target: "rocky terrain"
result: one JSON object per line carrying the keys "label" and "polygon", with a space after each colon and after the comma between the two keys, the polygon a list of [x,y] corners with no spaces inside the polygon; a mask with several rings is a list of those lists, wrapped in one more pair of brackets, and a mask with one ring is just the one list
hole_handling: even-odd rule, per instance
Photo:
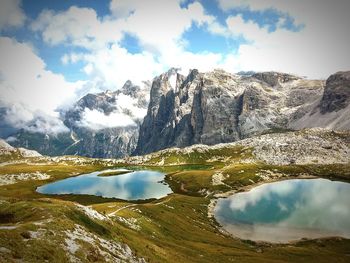
{"label": "rocky terrain", "polygon": [[142,156],[130,157],[125,159],[127,163],[132,164],[173,165],[181,165],[190,163],[189,159],[194,158],[198,160],[204,160],[208,163],[225,160],[227,162],[236,162],[235,154],[240,154],[240,162],[251,163],[260,162],[273,165],[288,165],[319,164],[348,163],[350,159],[350,132],[336,132],[331,130],[319,128],[311,128],[298,131],[268,134],[245,139],[236,142],[219,144],[211,146],[200,144],[195,145],[184,148],[172,148]]}
{"label": "rocky terrain", "polygon": [[5,141],[1,139],[0,140],[0,156],[5,157],[3,156],[7,157],[16,156],[21,158],[34,157],[42,157],[42,155],[36,151],[23,148],[16,148],[10,145]]}
{"label": "rocky terrain", "polygon": [[147,114],[140,129],[140,136],[135,154],[144,154],[170,147],[182,147],[194,144],[202,144],[213,145],[218,143],[231,142],[269,132],[292,130],[297,130],[307,127],[322,127],[337,130],[348,130],[350,126],[349,115],[349,72],[340,72],[330,76],[327,81],[319,80],[310,80],[289,74],[273,72],[267,72],[238,75],[228,73],[220,70],[200,74],[197,70],[192,70],[186,78],[173,69],[155,78],[152,85],[150,102]]}

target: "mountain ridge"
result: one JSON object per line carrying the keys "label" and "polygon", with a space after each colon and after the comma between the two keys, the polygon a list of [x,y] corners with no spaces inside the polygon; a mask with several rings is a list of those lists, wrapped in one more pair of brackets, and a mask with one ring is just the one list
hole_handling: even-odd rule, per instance
{"label": "mountain ridge", "polygon": [[[193,68],[186,77],[179,73],[179,69],[173,68],[154,78],[151,84],[146,82],[143,89],[128,80],[120,90],[85,95],[63,114],[65,125],[71,130],[66,133],[54,135],[27,132],[23,130],[11,136],[9,142],[14,146],[34,149],[45,155],[81,155],[91,157],[118,158],[133,155],[141,155],[171,147],[184,147],[199,143],[211,145],[239,140],[266,133],[278,131],[299,130],[305,128],[320,127],[338,130],[350,130],[350,116],[349,72],[339,72],[332,75],[326,80],[311,80],[291,74],[276,72],[249,72],[249,74],[232,74],[219,69],[208,72],[200,72]],[[90,112],[111,118],[116,111],[131,118],[135,124],[118,127],[99,127],[95,130],[85,118]],[[133,116],[133,109],[148,110],[144,118]],[[130,101],[133,108],[125,105]]]}
{"label": "mountain ridge", "polygon": [[[323,123],[315,122],[313,115],[320,107],[320,102],[329,101],[337,97],[337,89],[334,96],[324,98],[324,90],[332,90],[333,78],[337,81],[340,90],[344,92],[341,86],[346,77],[335,77],[339,72],[329,77],[328,81],[318,80],[309,80],[305,78],[289,74],[276,72],[265,72],[257,73],[247,76],[242,76],[228,73],[222,70],[216,70],[204,73],[193,70],[186,78],[177,73],[176,90],[169,88],[169,72],[162,74],[153,82],[151,90],[151,99],[147,114],[140,128],[140,137],[135,153],[140,155],[171,147],[184,147],[199,143],[211,145],[215,144],[235,141],[268,132],[288,130],[299,130],[304,128],[319,127],[338,129],[350,129],[350,120],[334,123],[332,118],[333,110],[322,115]],[[342,119],[346,118],[346,114],[341,114]],[[344,103],[348,103],[347,99]]]}

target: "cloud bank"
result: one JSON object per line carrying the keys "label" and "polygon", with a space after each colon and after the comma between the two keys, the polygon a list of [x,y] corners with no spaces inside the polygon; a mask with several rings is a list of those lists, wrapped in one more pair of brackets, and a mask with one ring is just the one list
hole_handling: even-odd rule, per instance
{"label": "cloud bank", "polygon": [[[181,68],[184,75],[193,67],[205,72],[219,67],[230,72],[247,71],[281,71],[314,78],[326,78],[331,74],[340,70],[350,70],[350,61],[348,51],[350,19],[348,13],[350,2],[346,0],[327,1],[323,0],[290,1],[284,0],[242,0],[238,1],[216,0],[216,9],[201,1],[163,0],[111,0],[108,7],[110,11],[102,14],[90,7],[73,6],[59,11],[43,7],[41,12],[35,18],[28,18],[22,9],[20,0],[5,0],[0,2],[0,46],[1,50],[0,73],[0,98],[1,118],[14,127],[41,130],[48,132],[57,132],[65,129],[58,116],[58,111],[70,107],[73,102],[85,94],[118,89],[129,79],[139,85],[172,67]],[[65,78],[64,69],[60,75],[49,70],[44,58],[40,57],[35,49],[36,41],[40,42],[40,48],[56,50],[61,50],[62,54],[60,61],[62,68],[79,67],[78,71],[85,76],[84,81],[69,82]],[[86,111],[83,124],[101,128],[122,123],[133,123],[119,111],[109,116],[100,116],[101,112]],[[204,51],[191,48],[194,44],[184,35],[195,28],[202,30]],[[204,37],[211,36],[225,42],[235,43],[233,50],[212,51],[211,45],[215,45]],[[35,36],[32,43],[16,40],[16,33],[5,36],[7,32],[18,32],[19,29]],[[133,51],[127,43],[127,36],[134,38],[137,48]],[[133,109],[140,118],[144,111]],[[40,118],[42,124],[32,124]],[[51,125],[42,125],[45,119]],[[122,121],[111,120],[112,116]]]}
{"label": "cloud bank", "polygon": [[0,87],[1,91],[0,98],[0,107],[6,108],[4,121],[15,128],[26,128],[32,131],[36,131],[54,133],[66,130],[65,126],[58,118],[58,114],[57,110],[59,106],[67,102],[75,99],[75,92],[78,90],[81,83],[71,83],[66,81],[62,75],[55,74],[45,69],[45,64],[43,60],[37,56],[30,45],[25,43],[20,43],[13,39],[6,37],[0,37],[0,56],[2,59],[0,63]]}

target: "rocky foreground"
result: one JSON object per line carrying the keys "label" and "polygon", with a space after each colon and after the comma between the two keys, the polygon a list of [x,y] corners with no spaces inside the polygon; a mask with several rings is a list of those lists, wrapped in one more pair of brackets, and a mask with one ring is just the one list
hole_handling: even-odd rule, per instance
{"label": "rocky foreground", "polygon": [[147,155],[127,158],[126,162],[131,164],[178,165],[189,163],[189,159],[194,154],[202,155],[208,163],[220,160],[224,157],[235,162],[235,157],[225,153],[231,149],[238,149],[252,153],[241,156],[240,162],[262,162],[267,164],[280,165],[286,165],[295,164],[299,165],[306,164],[321,164],[344,163],[349,163],[350,157],[350,132],[336,132],[332,130],[317,128],[307,129],[299,131],[280,133],[275,133],[258,136],[231,143],[219,144],[211,146],[201,144],[183,148],[171,148]]}

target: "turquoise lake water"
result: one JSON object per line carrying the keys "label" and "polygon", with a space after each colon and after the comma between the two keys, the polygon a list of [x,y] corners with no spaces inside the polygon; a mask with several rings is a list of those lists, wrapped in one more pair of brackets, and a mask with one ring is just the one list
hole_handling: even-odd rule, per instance
{"label": "turquoise lake water", "polygon": [[100,171],[65,179],[44,185],[37,188],[37,192],[45,194],[82,194],[93,195],[111,198],[115,198],[127,200],[140,200],[156,198],[157,199],[172,193],[170,187],[161,181],[164,180],[165,173],[163,173],[152,171],[137,171],[114,176],[97,176],[99,174],[107,171]]}
{"label": "turquoise lake water", "polygon": [[214,212],[215,218],[222,226],[227,231],[238,238],[258,241],[279,242],[286,242],[296,240],[303,238],[314,238],[334,236],[338,236],[350,238],[350,184],[322,179],[297,179],[265,184],[254,188],[248,192],[238,193],[226,198],[219,199],[215,207]]}

